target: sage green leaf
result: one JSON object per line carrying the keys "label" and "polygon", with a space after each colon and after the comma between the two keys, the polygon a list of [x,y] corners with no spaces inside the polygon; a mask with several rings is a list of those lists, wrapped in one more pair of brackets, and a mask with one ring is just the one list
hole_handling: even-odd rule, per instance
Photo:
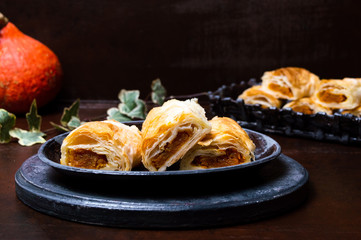
{"label": "sage green leaf", "polygon": [[30,108],[30,110],[26,115],[26,117],[28,125],[29,131],[40,131],[41,125],[41,116],[38,115],[37,108],[36,100],[34,99]]}
{"label": "sage green leaf", "polygon": [[132,119],[137,118],[141,119],[145,119],[146,115],[146,106],[144,101],[142,100],[138,99],[134,102],[135,104],[134,108],[130,109],[129,109],[127,105],[123,103],[120,103],[118,106],[120,113],[129,117]]}
{"label": "sage green leaf", "polygon": [[25,146],[29,146],[33,145],[37,143],[44,143],[46,140],[42,137],[46,136],[46,134],[40,131],[41,125],[41,116],[38,115],[36,101],[34,100],[31,105],[30,110],[26,115],[26,119],[28,124],[29,131],[18,128],[11,129],[9,132],[9,135],[14,138],[17,138],[20,145]]}
{"label": "sage green leaf", "polygon": [[72,119],[73,116],[79,118],[79,109],[80,101],[78,98],[76,101],[72,103],[72,104],[69,108],[65,108],[62,115],[60,122],[62,126],[67,127],[68,122]]}
{"label": "sage green leaf", "polygon": [[128,112],[130,111],[137,106],[137,104],[136,102],[139,98],[140,94],[139,90],[128,90],[122,89],[118,95],[118,99],[119,98],[121,103],[122,103],[127,107],[124,107],[125,111]]}
{"label": "sage green leaf", "polygon": [[121,113],[120,112],[118,108],[111,108],[107,110],[107,114],[108,114],[107,118],[108,120],[112,119],[120,122],[131,121],[131,118],[130,118],[126,116]]}
{"label": "sage green leaf", "polygon": [[70,130],[72,130],[80,126],[81,124],[81,122],[79,118],[74,116],[72,116],[72,117],[68,123],[67,122],[67,126],[68,126]]}
{"label": "sage green leaf", "polygon": [[15,138],[19,139],[19,144],[23,146],[29,146],[33,145],[37,143],[43,143],[46,141],[43,137],[45,136],[45,134],[39,131],[27,131],[22,129],[16,128],[11,130],[10,131],[10,136]]}
{"label": "sage green leaf", "polygon": [[67,132],[72,130],[80,126],[82,123],[78,117],[72,116],[71,120],[67,123],[67,126],[63,126],[55,123],[54,122],[50,122],[51,125],[56,129],[60,131],[62,131]]}
{"label": "sage green leaf", "polygon": [[151,86],[152,92],[151,94],[152,102],[156,104],[161,105],[164,103],[167,92],[163,85],[162,84],[159,78],[154,80],[153,79]]}
{"label": "sage green leaf", "polygon": [[119,92],[118,96],[120,103],[117,108],[112,108],[108,109],[107,113],[108,115],[107,119],[113,119],[119,121],[119,122],[130,121],[133,119],[145,119],[146,113],[146,105],[144,101],[140,99],[139,98],[140,94],[139,90],[127,90],[123,89]]}
{"label": "sage green leaf", "polygon": [[16,120],[16,116],[14,114],[10,113],[4,109],[0,109],[0,143],[7,143],[10,141],[11,137],[9,133],[9,132],[15,125]]}

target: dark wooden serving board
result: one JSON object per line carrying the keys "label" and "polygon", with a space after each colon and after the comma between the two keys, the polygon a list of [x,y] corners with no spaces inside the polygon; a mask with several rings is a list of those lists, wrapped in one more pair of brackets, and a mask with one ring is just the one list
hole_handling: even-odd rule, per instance
{"label": "dark wooden serving board", "polygon": [[307,195],[308,172],[301,164],[282,154],[276,159],[259,169],[235,176],[221,178],[213,181],[209,185],[201,180],[199,185],[196,177],[191,182],[186,179],[181,179],[182,183],[163,182],[156,181],[153,187],[148,184],[142,185],[140,180],[135,185],[130,181],[86,181],[65,176],[56,171],[51,167],[43,162],[35,155],[26,160],[16,174],[15,179],[17,196],[23,203],[40,212],[63,219],[83,223],[115,227],[134,228],[186,228],[213,227],[246,223],[282,214],[303,203]]}

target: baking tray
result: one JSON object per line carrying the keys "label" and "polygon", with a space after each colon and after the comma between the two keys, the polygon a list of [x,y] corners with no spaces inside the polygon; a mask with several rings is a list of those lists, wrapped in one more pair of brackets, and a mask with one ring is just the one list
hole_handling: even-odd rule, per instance
{"label": "baking tray", "polygon": [[318,113],[310,115],[305,114],[288,109],[279,109],[275,107],[264,109],[257,105],[246,105],[243,100],[237,98],[243,91],[255,85],[260,84],[261,81],[253,78],[248,81],[242,81],[239,83],[233,83],[229,85],[223,85],[216,90],[208,92],[210,103],[210,110],[212,115],[229,117],[237,121],[243,127],[266,133],[279,134],[292,137],[303,137],[323,141],[335,142],[345,144],[350,144],[361,145],[361,118],[350,114],[345,114],[335,113],[331,116],[324,113]]}

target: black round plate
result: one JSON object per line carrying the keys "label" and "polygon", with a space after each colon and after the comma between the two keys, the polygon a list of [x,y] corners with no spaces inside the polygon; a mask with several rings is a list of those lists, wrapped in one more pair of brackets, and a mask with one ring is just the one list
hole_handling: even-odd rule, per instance
{"label": "black round plate", "polygon": [[61,134],[49,140],[41,146],[38,152],[38,156],[43,162],[52,167],[59,172],[68,176],[85,178],[89,179],[106,180],[134,180],[147,181],[147,179],[158,179],[163,180],[166,178],[184,178],[185,176],[190,177],[208,176],[212,178],[216,176],[235,174],[249,172],[247,171],[263,165],[279,156],[281,152],[281,147],[275,140],[263,134],[251,130],[245,129],[256,146],[255,155],[255,161],[238,165],[210,169],[194,170],[178,170],[173,165],[169,170],[161,172],[151,172],[145,169],[135,169],[131,171],[114,171],[89,169],[66,166],[60,164],[60,160],[61,154],[60,149],[62,142],[68,133]]}

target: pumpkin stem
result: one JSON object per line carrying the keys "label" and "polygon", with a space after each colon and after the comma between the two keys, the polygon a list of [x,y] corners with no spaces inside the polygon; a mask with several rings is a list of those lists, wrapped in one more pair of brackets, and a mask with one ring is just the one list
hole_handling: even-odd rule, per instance
{"label": "pumpkin stem", "polygon": [[8,18],[6,18],[0,11],[0,30],[6,26],[9,21]]}

